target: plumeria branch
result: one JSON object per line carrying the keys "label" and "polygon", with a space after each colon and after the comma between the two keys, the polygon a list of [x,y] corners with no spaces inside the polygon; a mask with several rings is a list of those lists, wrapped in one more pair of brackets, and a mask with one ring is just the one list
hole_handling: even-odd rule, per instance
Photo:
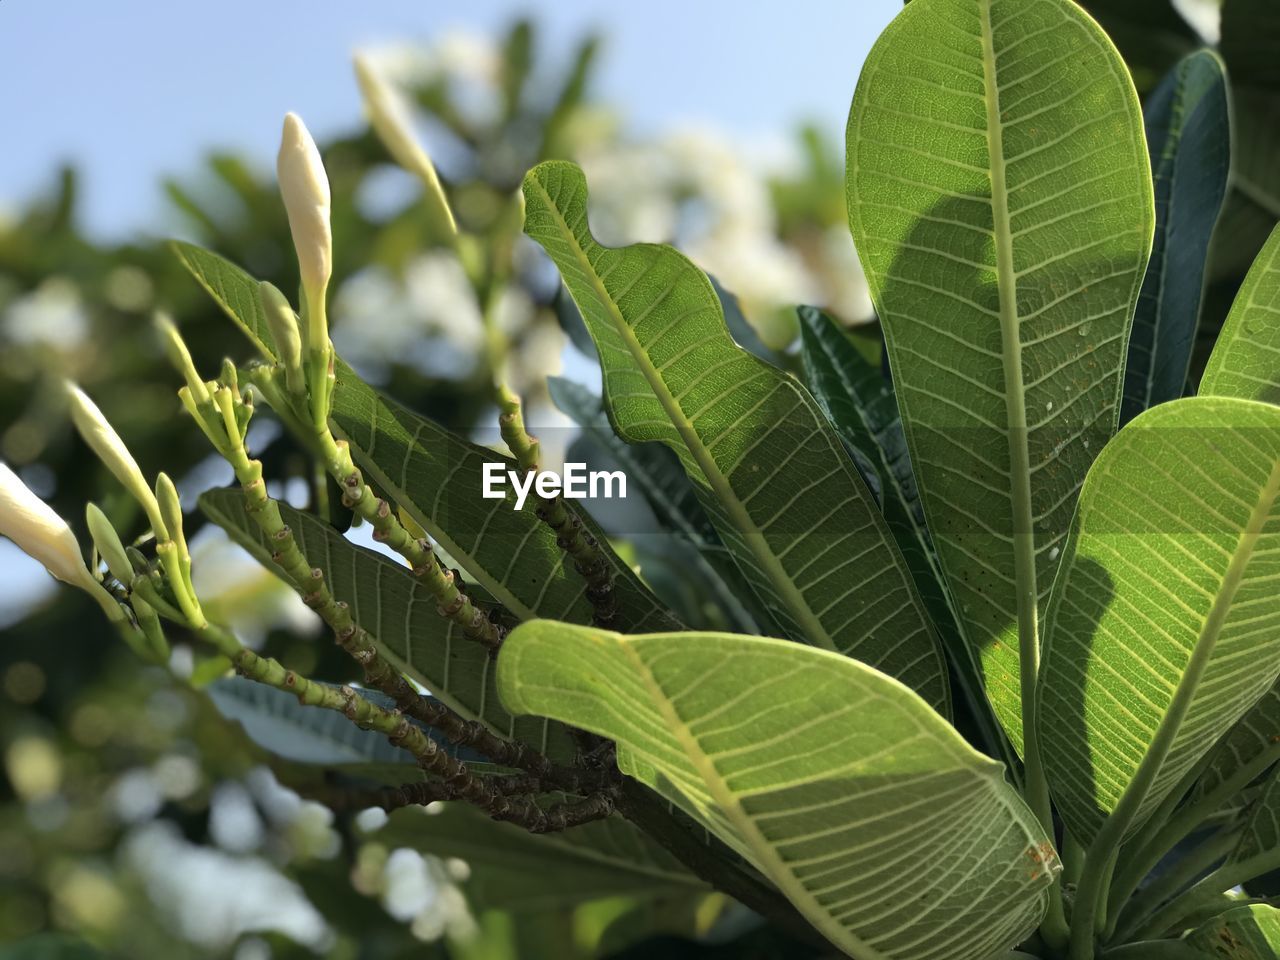
{"label": "plumeria branch", "polygon": [[[207,403],[193,404],[201,427],[220,454],[230,463],[245,495],[247,511],[272,546],[271,560],[334,634],[336,641],[363,669],[366,682],[393,697],[398,711],[435,728],[454,745],[472,747],[496,764],[525,770],[530,793],[558,790],[591,795],[612,790],[613,778],[609,770],[558,766],[526,744],[500,738],[481,723],[461,717],[437,699],[420,694],[379,652],[371,636],[354,620],[346,603],[333,597],[320,568],[311,566],[282,516],[277,502],[268,495],[261,462],[250,455],[244,442],[252,407],[249,397],[241,394],[234,382],[206,382]],[[454,799],[464,799],[482,806],[495,817],[518,820],[529,829],[549,829],[560,820],[546,820],[547,812],[497,791],[502,781],[476,777],[460,764],[444,777]],[[168,329],[168,336],[178,337],[176,330]],[[232,373],[224,366],[224,378]]]}
{"label": "plumeria branch", "polygon": [[[605,628],[612,627],[616,616],[616,599],[609,565],[594,535],[586,530],[580,518],[566,510],[562,496],[538,499],[537,516],[555,532],[557,545],[566,552],[578,574],[586,581],[588,598],[593,608],[593,624]],[[515,458],[519,467],[527,474],[536,474],[540,469],[540,442],[525,429],[520,398],[506,386],[498,386],[498,392],[500,434]]]}

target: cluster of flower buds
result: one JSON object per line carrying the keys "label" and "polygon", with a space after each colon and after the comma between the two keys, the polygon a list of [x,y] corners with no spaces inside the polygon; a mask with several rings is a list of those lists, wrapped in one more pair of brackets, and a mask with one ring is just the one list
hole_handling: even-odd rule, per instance
{"label": "cluster of flower buds", "polygon": [[92,400],[74,384],[67,384],[67,392],[72,420],[81,436],[102,462],[143,509],[151,526],[162,576],[150,569],[141,555],[126,550],[104,516],[95,508],[89,510],[88,517],[98,552],[106,561],[114,577],[142,601],[141,609],[134,608],[144,629],[148,631],[154,607],[161,607],[179,614],[188,625],[199,627],[206,623],[193,587],[190,555],[184,533],[183,514],[178,492],[172,480],[164,472],[158,475],[154,488],[148,485],[139,466],[123,441]]}
{"label": "cluster of flower buds", "polygon": [[[128,595],[129,608],[121,604],[87,566],[71,528],[6,466],[0,463],[0,532],[45,566],[54,577],[89,592],[140,654],[154,660],[167,659],[168,651],[157,613],[201,630],[207,624],[192,583],[191,562],[178,492],[172,480],[161,472],[153,486],[148,484],[134,457],[96,405],[77,385],[66,385],[71,417],[82,438],[143,510],[155,540],[156,564],[150,564],[139,550],[126,546],[104,512],[91,503],[85,514],[97,553]],[[301,323],[284,294],[267,282],[260,285],[259,296],[285,386],[280,415],[308,414],[316,425],[326,426],[333,385],[333,354],[328,332],[326,298],[333,267],[330,185],[317,146],[300,118],[291,112],[285,118],[278,160],[279,187],[287,213],[301,275]],[[172,319],[160,313],[155,320],[167,354],[186,382],[179,391],[180,401],[220,453],[234,462],[246,456],[244,442],[252,412],[252,394],[240,392],[236,367],[226,360],[217,380],[202,379]],[[430,160],[410,135],[408,122],[389,88],[363,62],[356,67],[373,124],[396,159],[425,182],[430,202],[451,235],[457,230]],[[278,381],[268,378],[263,384],[278,393]]]}

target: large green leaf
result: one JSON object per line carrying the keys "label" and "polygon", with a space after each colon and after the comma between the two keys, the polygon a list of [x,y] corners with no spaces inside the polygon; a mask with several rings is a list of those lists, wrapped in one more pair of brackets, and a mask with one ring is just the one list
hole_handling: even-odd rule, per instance
{"label": "large green leaf", "polygon": [[1186,938],[1186,944],[1201,951],[1203,957],[1223,960],[1273,960],[1280,955],[1280,909],[1266,904],[1252,904],[1232,908],[1195,929]]}
{"label": "large green leaf", "polygon": [[1230,164],[1229,106],[1225,72],[1220,58],[1204,49],[1182,60],[1145,104],[1146,132],[1152,156],[1157,216],[1152,259],[1140,293],[1125,369],[1122,423],[1148,408],[1184,395],[1202,298],[1209,245],[1226,193]]}
{"label": "large green leaf", "polygon": [[[496,691],[494,662],[486,649],[465,637],[459,627],[438,615],[436,603],[405,565],[350,542],[318,518],[280,503],[279,508],[310,564],[321,569],[335,597],[348,603],[355,620],[369,632],[380,652],[399,669],[463,716],[483,721],[495,734],[533,744],[561,760],[575,756],[575,747],[560,725],[514,718],[502,706]],[[200,509],[269,570],[278,570],[270,558],[274,547],[246,510],[243,494],[235,489],[209,491],[200,497]]]}
{"label": "large green leaf", "polygon": [[759,868],[830,941],[858,960],[984,960],[1022,940],[1038,923],[1057,865],[1052,845],[1020,798],[1004,780],[1002,765],[974,751],[917,694],[890,677],[849,658],[775,639],[692,633],[629,637],[556,623],[532,621],[512,632],[499,659],[499,688],[509,710],[561,718],[617,741],[619,767],[681,807]]}
{"label": "large green leaf", "polygon": [[1068,0],[913,0],[881,35],[864,65],[849,119],[847,192],[851,230],[884,328],[897,396],[928,524],[968,641],[977,649],[995,711],[1020,749],[1023,736],[1020,684],[1020,644],[1035,658],[1037,614],[1042,613],[1079,489],[1089,465],[1115,430],[1125,349],[1134,306],[1150,250],[1154,218],[1150,168],[1136,95],[1121,60],[1099,27]]}
{"label": "large green leaf", "polygon": [[[533,510],[514,511],[512,493],[504,500],[481,499],[484,462],[514,463],[485,448],[468,442],[381,395],[360,380],[347,365],[338,360],[332,418],[351,443],[353,457],[378,487],[401,504],[456,562],[518,618],[553,616],[572,621],[590,622],[592,614],[584,580],[574,572],[551,529],[538,520]],[[258,299],[256,282],[243,271],[214,254],[186,244],[174,244],[178,257],[266,358],[274,359],[269,332]],[[674,623],[626,564],[618,559],[601,536],[601,548],[612,569],[619,621],[630,629],[671,629]],[[599,533],[595,523],[571,501],[565,509],[579,516],[588,530]]]}
{"label": "large green leaf", "polygon": [[679,456],[722,540],[780,627],[789,637],[862,659],[905,681],[945,711],[949,702],[945,671],[938,643],[905,564],[864,482],[820,411],[798,382],[738,346],[727,333],[719,300],[705,275],[671,247],[641,244],[611,250],[596,243],[587,223],[587,186],[581,170],[572,164],[548,161],[525,177],[526,233],[541,244],[555,262],[594,339],[602,361],[606,403],[618,435],[629,442],[661,441]]}
{"label": "large green leaf", "polygon": [[460,803],[446,803],[429,811],[416,807],[396,812],[372,838],[387,845],[408,846],[438,857],[459,857],[468,863],[471,875],[465,885],[474,910],[490,907],[516,911],[551,909],[611,896],[662,897],[676,895],[687,897],[709,892],[708,887],[634,826],[616,816],[589,823],[558,834],[534,835],[515,825],[493,821],[482,810]]}
{"label": "large green leaf", "polygon": [[1272,234],[1247,275],[1220,334],[1201,381],[1199,393],[1204,395],[1241,397],[1280,404],[1280,226]]}
{"label": "large green leaf", "polygon": [[1197,397],[1177,400],[1145,412],[1120,432],[1089,472],[1046,620],[1046,645],[1038,720],[1053,794],[1072,834],[1088,844],[1125,794],[1162,728],[1168,751],[1146,762],[1156,771],[1147,789],[1128,803],[1137,803],[1131,825],[1139,824],[1211,747],[1273,685],[1280,665],[1280,427],[1280,408],[1245,400]]}

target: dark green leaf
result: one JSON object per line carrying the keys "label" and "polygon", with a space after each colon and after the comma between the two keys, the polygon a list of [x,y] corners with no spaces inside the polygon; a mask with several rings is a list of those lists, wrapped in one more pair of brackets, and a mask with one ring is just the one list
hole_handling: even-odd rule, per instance
{"label": "dark green leaf", "polygon": [[1140,293],[1127,356],[1121,422],[1127,422],[1147,408],[1184,395],[1203,293],[1209,243],[1225,197],[1230,164],[1229,106],[1226,79],[1221,60],[1207,49],[1185,57],[1152,95],[1145,107],[1145,126],[1152,159],[1156,201],[1156,225],[1152,258]]}

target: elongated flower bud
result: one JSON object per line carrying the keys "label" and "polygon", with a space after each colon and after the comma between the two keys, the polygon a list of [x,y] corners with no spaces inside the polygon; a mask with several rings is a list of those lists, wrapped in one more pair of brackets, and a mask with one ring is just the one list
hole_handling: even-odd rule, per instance
{"label": "elongated flower bud", "polygon": [[19,548],[42,564],[55,578],[72,585],[83,586],[86,578],[92,579],[81,556],[78,542],[66,522],[43,501],[33,493],[7,465],[0,463],[0,533],[14,542]]}
{"label": "elongated flower bud", "polygon": [[448,237],[457,234],[456,222],[433,163],[413,133],[410,120],[401,97],[376,71],[365,57],[357,56],[353,62],[370,122],[379,138],[398,165],[420,178],[425,188],[425,200],[431,213],[433,224]]}
{"label": "elongated flower bud", "polygon": [[332,272],[331,196],[329,182],[316,144],[300,118],[294,112],[285,116],[277,164],[279,186],[286,209],[307,301],[308,315],[312,328],[308,330],[308,350],[321,351],[327,348],[327,326],[324,322],[324,297]]}
{"label": "elongated flower bud", "polygon": [[105,514],[92,502],[86,506],[86,518],[89,531],[98,553],[106,563],[109,570],[116,579],[127,585],[132,583],[134,576],[133,568],[119,535]]}
{"label": "elongated flower bud", "polygon": [[121,439],[90,398],[74,384],[66,383],[71,415],[78,432],[99,458],[143,508],[158,539],[167,541],[168,535],[158,503],[135,460]]}
{"label": "elongated flower bud", "polygon": [[155,492],[166,527],[171,539],[185,549],[185,538],[183,534],[183,518],[179,494],[171,478],[162,472],[157,475]]}
{"label": "elongated flower bud", "polygon": [[24,552],[43,565],[50,574],[59,580],[84,590],[93,596],[113,622],[122,623],[127,619],[120,606],[90,572],[84,562],[78,542],[66,522],[42,500],[34,494],[6,464],[0,462],[0,535],[9,538]]}
{"label": "elongated flower bud", "polygon": [[200,403],[208,400],[208,391],[193,362],[188,349],[171,317],[166,313],[157,311],[154,318],[155,327],[161,336],[166,353],[174,367],[182,374],[193,397]]}
{"label": "elongated flower bud", "polygon": [[297,318],[288,300],[280,290],[266,280],[259,283],[259,297],[274,343],[279,361],[284,368],[287,388],[291,393],[301,395],[305,390],[302,367],[302,344]]}

